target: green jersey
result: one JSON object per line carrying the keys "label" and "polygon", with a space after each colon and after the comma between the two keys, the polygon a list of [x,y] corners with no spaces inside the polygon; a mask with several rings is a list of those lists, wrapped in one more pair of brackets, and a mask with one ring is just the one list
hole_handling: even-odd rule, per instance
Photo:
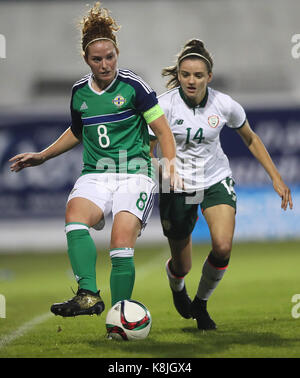
{"label": "green jersey", "polygon": [[71,113],[72,121],[71,130],[76,137],[82,140],[83,146],[83,167],[82,174],[93,173],[139,173],[152,176],[149,142],[149,136],[146,122],[143,114],[156,106],[158,102],[154,91],[138,76],[129,70],[118,70],[116,77],[110,85],[100,93],[92,88],[92,74],[87,75],[75,83],[72,90],[71,107]]}

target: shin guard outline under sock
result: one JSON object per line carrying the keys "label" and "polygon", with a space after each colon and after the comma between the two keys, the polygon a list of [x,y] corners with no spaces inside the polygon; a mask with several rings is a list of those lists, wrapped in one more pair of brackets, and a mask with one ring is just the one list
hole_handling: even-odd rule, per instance
{"label": "shin guard outline under sock", "polygon": [[68,223],[66,226],[66,231],[68,247],[68,253],[73,272],[80,289],[85,289],[97,293],[96,274],[96,267],[97,253],[95,244],[89,233],[89,228],[86,224],[78,223]]}

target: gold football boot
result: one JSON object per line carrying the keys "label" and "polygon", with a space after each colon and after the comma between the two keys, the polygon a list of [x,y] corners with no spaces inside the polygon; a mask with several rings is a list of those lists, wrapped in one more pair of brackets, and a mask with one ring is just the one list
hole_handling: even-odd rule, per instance
{"label": "gold football boot", "polygon": [[76,294],[73,298],[67,301],[60,303],[56,303],[51,306],[51,312],[55,314],[55,315],[59,315],[65,317],[69,317],[81,315],[94,315],[92,314],[100,315],[104,311],[105,307],[104,303],[100,296],[99,291],[96,294],[88,290],[83,289],[79,289]]}

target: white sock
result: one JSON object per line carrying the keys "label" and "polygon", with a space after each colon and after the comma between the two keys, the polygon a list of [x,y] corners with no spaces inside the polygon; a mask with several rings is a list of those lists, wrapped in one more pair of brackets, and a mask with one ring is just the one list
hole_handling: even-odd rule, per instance
{"label": "white sock", "polygon": [[219,268],[212,265],[209,261],[209,259],[206,259],[202,269],[202,275],[199,284],[197,292],[197,297],[204,300],[208,300],[216,288],[226,272],[227,266],[225,267]]}
{"label": "white sock", "polygon": [[173,290],[178,292],[183,290],[185,284],[184,279],[184,277],[175,276],[171,271],[169,265],[170,260],[171,262],[171,257],[166,263],[166,270],[169,281],[170,286]]}

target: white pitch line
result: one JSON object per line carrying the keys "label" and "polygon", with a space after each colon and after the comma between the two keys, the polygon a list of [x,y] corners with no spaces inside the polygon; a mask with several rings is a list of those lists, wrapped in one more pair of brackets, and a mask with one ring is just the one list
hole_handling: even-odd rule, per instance
{"label": "white pitch line", "polygon": [[163,250],[157,257],[151,260],[147,263],[140,266],[136,270],[136,281],[144,280],[147,275],[152,274],[152,270],[155,268],[159,268],[162,266],[164,267],[168,258],[170,254],[169,250]]}
{"label": "white pitch line", "polygon": [[[36,326],[48,320],[54,314],[48,312],[36,317],[20,326],[19,328],[7,335],[0,339],[0,350],[2,349],[15,340],[23,336],[31,330]],[[146,275],[151,273],[151,269],[155,266],[159,266],[159,263],[165,264],[165,260],[167,255],[167,251],[165,249],[159,256],[147,263],[139,267],[138,272],[138,276],[137,280],[139,281],[145,278]]]}
{"label": "white pitch line", "polygon": [[53,314],[48,312],[36,317],[20,326],[20,327],[11,333],[5,336],[1,339],[0,340],[0,349],[4,348],[6,346],[16,339],[22,336],[29,331],[39,324],[40,324],[49,319]]}

